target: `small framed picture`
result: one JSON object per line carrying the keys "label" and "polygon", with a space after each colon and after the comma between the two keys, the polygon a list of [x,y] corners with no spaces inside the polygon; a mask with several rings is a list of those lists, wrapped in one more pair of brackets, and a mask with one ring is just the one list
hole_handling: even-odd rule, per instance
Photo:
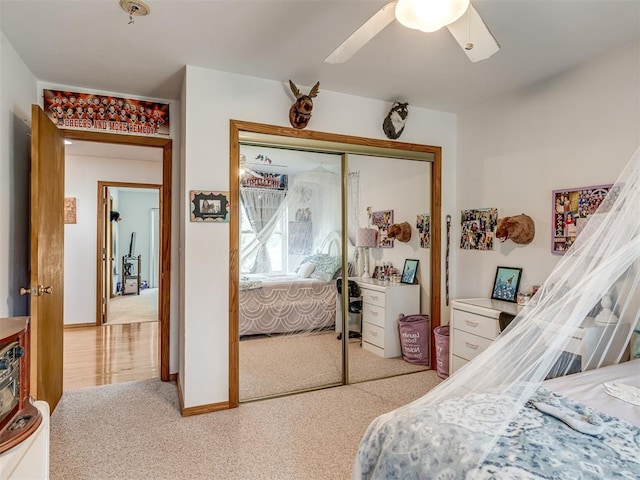
{"label": "small framed picture", "polygon": [[64,224],[77,224],[76,205],[76,197],[64,197]]}
{"label": "small framed picture", "polygon": [[403,270],[401,278],[401,283],[410,284],[415,283],[416,276],[419,260],[415,259],[406,259],[405,261]]}
{"label": "small framed picture", "polygon": [[498,266],[497,269],[492,291],[491,299],[506,301],[515,303],[521,277],[522,273],[522,268]]}
{"label": "small framed picture", "polygon": [[229,222],[229,196],[228,192],[198,191],[190,191],[191,209],[191,222]]}

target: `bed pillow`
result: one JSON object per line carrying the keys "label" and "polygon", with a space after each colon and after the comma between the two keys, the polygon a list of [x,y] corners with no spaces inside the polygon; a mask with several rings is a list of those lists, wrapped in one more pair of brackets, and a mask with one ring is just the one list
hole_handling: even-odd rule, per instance
{"label": "bed pillow", "polygon": [[316,264],[312,262],[308,262],[300,265],[297,270],[297,275],[302,278],[309,278],[312,273],[315,269],[316,268]]}
{"label": "bed pillow", "polygon": [[336,272],[341,267],[342,260],[340,256],[334,256],[322,255],[315,258],[316,267],[309,277],[321,280],[329,283],[333,278]]}
{"label": "bed pillow", "polygon": [[[348,275],[346,276],[350,277],[355,276],[355,270],[354,263],[350,262],[348,262]],[[333,279],[336,279],[342,277],[342,269],[340,266],[337,271],[335,273]]]}

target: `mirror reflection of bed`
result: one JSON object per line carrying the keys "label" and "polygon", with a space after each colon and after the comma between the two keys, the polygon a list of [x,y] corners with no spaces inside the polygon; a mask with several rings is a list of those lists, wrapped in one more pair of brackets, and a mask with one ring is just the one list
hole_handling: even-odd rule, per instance
{"label": "mirror reflection of bed", "polygon": [[[342,277],[342,155],[241,144],[240,232],[239,327],[239,400],[244,401],[341,384],[343,380],[341,295],[337,292],[336,279]],[[356,281],[363,273],[363,249],[355,247],[357,229],[368,225],[367,206],[382,210],[393,209],[398,221],[409,221],[413,226],[414,235],[410,243],[395,242],[394,248],[370,249],[370,272],[377,264],[390,263],[401,271],[405,258],[420,258],[418,278],[421,285],[416,287],[416,301],[423,305],[422,311],[407,311],[406,314],[429,313],[430,258],[428,249],[421,248],[415,229],[416,215],[429,212],[431,179],[429,165],[418,161],[348,155],[346,212],[348,276]],[[423,370],[429,367],[408,363],[400,357],[387,358],[361,347],[361,316],[350,314],[348,348],[349,384]]]}

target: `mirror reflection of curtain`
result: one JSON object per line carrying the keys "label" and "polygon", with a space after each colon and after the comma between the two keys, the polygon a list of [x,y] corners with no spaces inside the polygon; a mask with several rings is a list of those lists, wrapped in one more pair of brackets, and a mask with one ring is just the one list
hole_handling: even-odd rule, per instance
{"label": "mirror reflection of curtain", "polygon": [[268,273],[272,271],[271,263],[267,247],[267,243],[285,210],[286,191],[251,188],[240,188],[240,195],[241,206],[244,210],[255,235],[255,239],[242,248],[241,264],[255,254],[255,259],[253,265],[250,269],[251,273]]}
{"label": "mirror reflection of curtain", "polygon": [[348,184],[347,188],[348,194],[348,203],[349,207],[347,212],[348,218],[348,235],[351,242],[354,246],[356,243],[356,234],[357,230],[360,226],[359,220],[360,208],[360,171],[353,171],[348,173]]}

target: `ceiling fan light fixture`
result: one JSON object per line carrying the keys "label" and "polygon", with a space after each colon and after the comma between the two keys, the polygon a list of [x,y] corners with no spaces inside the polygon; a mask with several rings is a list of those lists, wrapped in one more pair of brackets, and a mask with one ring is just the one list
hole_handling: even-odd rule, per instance
{"label": "ceiling fan light fixture", "polygon": [[403,25],[409,28],[416,29],[425,32],[434,32],[445,26],[450,24],[462,16],[469,9],[470,0],[398,0],[395,10],[396,19]]}

